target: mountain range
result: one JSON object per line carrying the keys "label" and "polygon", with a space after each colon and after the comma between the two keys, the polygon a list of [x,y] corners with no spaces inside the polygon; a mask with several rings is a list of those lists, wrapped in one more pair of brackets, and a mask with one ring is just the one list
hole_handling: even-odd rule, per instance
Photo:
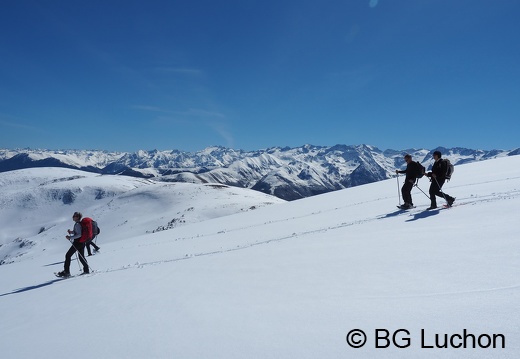
{"label": "mountain range", "polygon": [[520,154],[520,148],[512,150],[477,150],[462,148],[446,148],[440,147],[432,149],[381,150],[376,147],[368,145],[345,145],[325,146],[305,145],[300,147],[276,147],[253,151],[238,150],[216,146],[195,152],[188,152],[176,150],[164,151],[111,152],[98,150],[66,150],[0,149],[0,172],[37,167],[62,167],[102,174],[115,174],[146,178],[154,177],[165,182],[214,183],[252,189],[287,200],[294,200],[391,178],[396,169],[404,166],[403,155],[409,153],[427,168],[431,167],[433,151],[438,150],[456,166],[465,163]]}

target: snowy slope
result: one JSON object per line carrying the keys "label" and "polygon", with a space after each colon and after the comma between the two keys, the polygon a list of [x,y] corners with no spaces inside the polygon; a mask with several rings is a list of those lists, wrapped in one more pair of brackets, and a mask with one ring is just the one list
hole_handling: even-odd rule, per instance
{"label": "snowy slope", "polygon": [[167,183],[124,176],[100,175],[82,171],[58,168],[35,168],[8,172],[0,174],[0,228],[4,228],[0,235],[0,263],[23,260],[27,254],[36,255],[37,251],[31,248],[36,246],[49,251],[50,241],[61,249],[63,245],[63,229],[72,227],[71,217],[73,212],[78,211],[97,220],[102,231],[103,242],[109,242],[117,238],[125,238],[156,231],[258,208],[275,203],[283,203],[283,200],[254,191],[215,184],[200,185],[185,183]]}
{"label": "snowy slope", "polygon": [[[429,200],[415,188],[413,194],[417,208],[409,212],[397,212],[397,182],[393,179],[181,226],[165,231],[147,233],[149,225],[134,236],[119,231],[113,216],[132,217],[131,204],[97,212],[98,218],[111,234],[109,238],[100,235],[102,254],[88,258],[95,274],[64,280],[55,280],[51,273],[61,269],[67,242],[47,240],[48,249],[34,247],[39,255],[0,267],[0,306],[2,310],[0,345],[2,358],[54,357],[104,358],[517,358],[520,354],[520,245],[518,241],[518,209],[520,205],[520,156],[514,156],[458,166],[453,180],[445,186],[446,192],[458,198],[454,208],[425,212]],[[424,345],[435,346],[435,334],[461,334],[465,330],[476,335],[501,334],[505,339],[505,349],[421,348],[421,329],[425,332]],[[407,329],[411,343],[407,348],[376,348],[375,331],[382,328],[392,331]],[[346,336],[352,329],[363,329],[369,337],[364,348],[354,349],[347,345]],[[159,214],[141,198],[139,215],[153,221]],[[428,182],[421,179],[420,187],[427,192]],[[64,221],[59,229],[63,235],[69,223]]]}

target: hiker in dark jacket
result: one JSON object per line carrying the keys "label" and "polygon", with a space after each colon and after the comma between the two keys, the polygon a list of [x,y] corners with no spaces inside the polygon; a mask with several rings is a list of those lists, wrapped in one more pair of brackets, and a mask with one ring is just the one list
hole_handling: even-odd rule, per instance
{"label": "hiker in dark jacket", "polygon": [[412,157],[409,153],[404,156],[404,159],[407,164],[406,169],[401,171],[396,170],[396,174],[406,174],[405,181],[403,185],[401,190],[404,202],[401,208],[406,209],[413,208],[413,204],[412,200],[411,191],[413,187],[417,177],[420,171],[419,167],[416,162],[412,161]]}
{"label": "hiker in dark jacket", "polygon": [[85,246],[87,250],[88,255],[86,256],[91,256],[92,254],[90,246],[93,246],[94,248],[94,253],[95,253],[99,252],[100,248],[94,241],[94,240],[97,235],[98,234],[93,233],[93,238],[87,241]]}
{"label": "hiker in dark jacket", "polygon": [[442,187],[446,180],[447,169],[448,170],[446,161],[442,161],[442,155],[440,151],[436,151],[432,154],[435,161],[432,167],[432,171],[426,174],[430,179],[431,183],[429,191],[431,205],[428,210],[437,209],[436,196],[444,197],[447,202],[447,206],[451,207],[455,200],[455,198],[450,196],[442,191]]}

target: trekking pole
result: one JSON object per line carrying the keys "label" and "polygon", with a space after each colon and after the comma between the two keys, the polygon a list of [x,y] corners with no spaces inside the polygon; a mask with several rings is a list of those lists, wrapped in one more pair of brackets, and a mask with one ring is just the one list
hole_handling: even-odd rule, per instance
{"label": "trekking pole", "polygon": [[70,242],[74,248],[76,248],[76,253],[75,251],[76,257],[76,258],[80,271],[81,269],[81,267],[77,253],[77,249],[74,245],[72,240],[71,242],[70,240]]}
{"label": "trekking pole", "polygon": [[415,186],[416,187],[429,199],[431,198],[419,187],[418,186],[416,183]]}
{"label": "trekking pole", "polygon": [[418,186],[418,178],[416,182],[414,185],[416,187],[429,199],[431,198]]}
{"label": "trekking pole", "polygon": [[399,206],[401,206],[401,197],[399,187],[399,182],[398,177],[399,179],[399,175],[397,172],[397,178],[396,176],[397,182],[397,189],[399,201]]}
{"label": "trekking pole", "polygon": [[439,184],[436,178],[437,177],[432,177],[434,178],[436,183],[437,183],[439,190],[443,196],[443,197],[446,201],[447,203],[448,201],[444,193],[442,190],[442,188]]}
{"label": "trekking pole", "polygon": [[81,271],[81,267],[77,253],[77,249],[75,253],[76,254],[76,258],[78,265],[78,266]]}
{"label": "trekking pole", "polygon": [[[78,255],[82,257],[83,261],[84,260],[88,267],[91,272],[93,272],[94,271],[92,267],[88,264],[88,262],[84,256],[84,255],[80,253],[78,249],[74,244],[74,243],[72,244],[76,250],[77,256],[78,258]],[[80,269],[81,271],[81,266]]]}

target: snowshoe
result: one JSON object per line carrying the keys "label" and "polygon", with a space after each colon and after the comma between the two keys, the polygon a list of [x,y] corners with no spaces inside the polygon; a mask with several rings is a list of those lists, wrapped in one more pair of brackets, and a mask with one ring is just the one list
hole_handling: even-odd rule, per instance
{"label": "snowshoe", "polygon": [[63,278],[67,278],[71,277],[71,276],[69,272],[61,271],[62,272],[53,273],[57,276],[55,277]]}
{"label": "snowshoe", "polygon": [[398,204],[397,207],[398,208],[403,210],[407,210],[409,209],[416,208],[413,205],[405,203],[405,204],[399,206]]}

